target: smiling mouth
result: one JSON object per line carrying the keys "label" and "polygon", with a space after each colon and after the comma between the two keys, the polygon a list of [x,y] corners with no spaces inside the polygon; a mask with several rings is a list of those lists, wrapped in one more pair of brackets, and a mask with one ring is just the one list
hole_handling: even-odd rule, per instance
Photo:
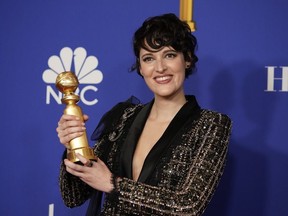
{"label": "smiling mouth", "polygon": [[157,83],[162,83],[160,84],[165,83],[166,83],[170,81],[172,78],[172,76],[167,75],[165,76],[158,76],[154,78]]}

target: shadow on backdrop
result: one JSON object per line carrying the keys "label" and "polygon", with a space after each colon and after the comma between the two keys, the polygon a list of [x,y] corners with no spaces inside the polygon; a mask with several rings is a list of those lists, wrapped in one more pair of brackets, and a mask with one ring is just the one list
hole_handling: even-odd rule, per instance
{"label": "shadow on backdrop", "polygon": [[212,106],[214,110],[220,110],[228,114],[233,120],[233,127],[229,150],[228,159],[225,171],[218,188],[207,209],[204,215],[207,216],[217,215],[226,216],[261,216],[266,215],[269,186],[268,181],[269,158],[267,156],[270,151],[266,142],[269,132],[277,100],[275,95],[269,95],[264,93],[265,79],[265,75],[262,68],[249,61],[245,61],[233,65],[228,69],[226,68],[218,72],[211,83],[211,96]]}

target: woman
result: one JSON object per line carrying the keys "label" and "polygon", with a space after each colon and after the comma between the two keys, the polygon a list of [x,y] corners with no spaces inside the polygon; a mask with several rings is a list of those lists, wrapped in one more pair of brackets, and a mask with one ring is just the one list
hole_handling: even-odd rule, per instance
{"label": "woman", "polygon": [[[226,157],[228,143],[231,127],[231,120],[225,115],[200,108],[194,96],[185,95],[183,85],[184,81],[192,72],[198,59],[195,54],[196,38],[192,35],[189,27],[186,23],[181,21],[173,14],[166,14],[147,19],[135,33],[133,43],[136,62],[133,67],[143,78],[154,95],[154,99],[148,104],[142,105],[133,97],[127,101],[118,104],[104,115],[92,136],[96,143],[93,149],[99,160],[91,162],[80,155],[77,156],[84,166],[73,163],[65,159],[61,166],[60,181],[61,194],[67,207],[74,207],[80,205],[90,198],[90,203],[86,215],[202,215],[222,175]],[[70,140],[81,135],[85,130],[84,124],[75,116],[63,115],[58,124],[57,131],[61,143],[67,147]],[[102,198],[105,203],[100,207]],[[85,114],[84,119],[89,119]]]}

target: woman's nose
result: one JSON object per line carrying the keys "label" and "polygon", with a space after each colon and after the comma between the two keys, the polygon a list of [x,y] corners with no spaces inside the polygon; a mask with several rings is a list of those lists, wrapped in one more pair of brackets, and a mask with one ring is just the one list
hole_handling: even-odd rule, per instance
{"label": "woman's nose", "polygon": [[167,68],[165,62],[162,60],[158,60],[157,59],[156,64],[155,68],[156,66],[156,71],[161,73],[165,71]]}

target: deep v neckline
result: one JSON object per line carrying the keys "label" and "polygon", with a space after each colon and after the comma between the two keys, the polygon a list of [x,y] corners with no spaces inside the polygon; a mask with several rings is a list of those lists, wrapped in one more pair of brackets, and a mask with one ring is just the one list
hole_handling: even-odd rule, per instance
{"label": "deep v neckline", "polygon": [[[163,153],[171,144],[177,135],[177,132],[182,128],[186,121],[188,121],[192,117],[196,118],[198,116],[200,108],[196,101],[195,96],[190,96],[187,103],[182,106],[163,133],[159,139],[150,150],[145,159],[140,173],[137,181],[141,182],[145,182],[153,171]],[[137,144],[146,122],[152,107],[154,100],[143,107],[136,117],[130,128],[127,136],[123,144],[121,152],[120,161],[121,161],[120,176],[129,178],[133,179],[132,171],[133,158]]]}

